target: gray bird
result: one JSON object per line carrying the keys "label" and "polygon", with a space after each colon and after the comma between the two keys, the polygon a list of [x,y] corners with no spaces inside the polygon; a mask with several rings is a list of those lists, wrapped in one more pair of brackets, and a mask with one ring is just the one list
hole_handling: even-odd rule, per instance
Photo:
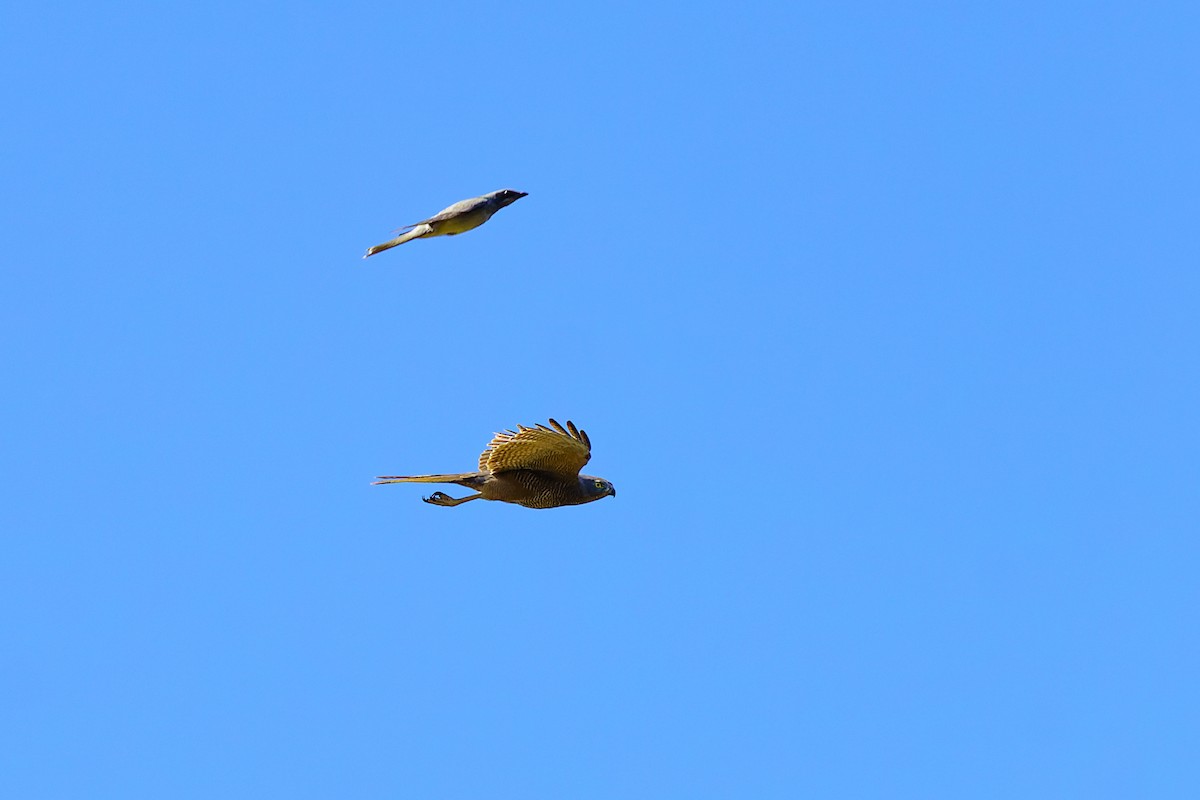
{"label": "gray bird", "polygon": [[517,425],[518,430],[497,433],[479,458],[479,471],[472,473],[407,476],[380,476],[372,485],[399,483],[450,483],[477,490],[476,494],[454,499],[439,491],[423,499],[427,503],[451,507],[479,498],[519,504],[531,508],[547,508],[588,503],[617,493],[612,484],[605,479],[578,474],[590,457],[590,439],[569,420],[566,429],[551,418],[548,427],[540,424],[533,428]]}
{"label": "gray bird", "polygon": [[391,240],[371,247],[366,251],[365,258],[417,238],[425,238],[445,235],[451,236],[474,229],[487,221],[499,210],[528,194],[510,189],[505,189],[458,202],[429,218],[400,229],[400,235]]}

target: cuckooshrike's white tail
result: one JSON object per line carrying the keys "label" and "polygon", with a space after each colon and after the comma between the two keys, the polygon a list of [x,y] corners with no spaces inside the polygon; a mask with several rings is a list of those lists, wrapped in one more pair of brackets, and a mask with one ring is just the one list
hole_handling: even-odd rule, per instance
{"label": "cuckooshrike's white tail", "polygon": [[411,230],[404,233],[389,241],[373,246],[368,249],[363,257],[364,259],[376,254],[407,242],[413,239],[422,237],[433,231],[429,225],[422,224],[415,227]]}

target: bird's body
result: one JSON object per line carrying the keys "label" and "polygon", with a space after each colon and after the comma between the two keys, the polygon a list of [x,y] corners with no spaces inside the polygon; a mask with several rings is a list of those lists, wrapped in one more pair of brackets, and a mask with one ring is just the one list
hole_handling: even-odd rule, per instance
{"label": "bird's body", "polygon": [[502,208],[528,194],[510,189],[503,189],[481,196],[457,202],[429,218],[405,227],[396,238],[369,248],[363,257],[366,258],[414,239],[446,235],[451,236],[471,230],[483,224]]}
{"label": "bird's body", "polygon": [[450,483],[477,490],[477,494],[457,499],[438,491],[424,501],[437,505],[453,506],[475,499],[495,500],[517,504],[530,508],[549,508],[587,503],[616,493],[613,485],[604,479],[578,474],[590,456],[590,442],[585,432],[578,430],[570,420],[565,428],[551,418],[550,427],[539,425],[533,428],[518,426],[518,431],[498,433],[479,458],[479,472],[469,473],[381,477],[374,483]]}

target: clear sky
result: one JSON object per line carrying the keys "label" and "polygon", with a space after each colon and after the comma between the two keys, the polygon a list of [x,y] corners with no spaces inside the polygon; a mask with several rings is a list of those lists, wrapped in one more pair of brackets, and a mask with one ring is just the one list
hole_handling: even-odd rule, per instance
{"label": "clear sky", "polygon": [[[0,588],[0,796],[8,798],[1131,798],[1200,796],[1200,414],[1200,57],[1195,3],[462,3],[179,3],[10,3],[0,21],[3,411]],[[587,471],[615,483],[619,497],[547,512],[482,501],[451,509],[422,504],[423,486],[369,486],[375,475],[470,470],[494,431],[553,418],[585,427],[595,448]],[[411,243],[363,262],[364,248],[455,201],[507,186],[530,193],[476,232]]]}

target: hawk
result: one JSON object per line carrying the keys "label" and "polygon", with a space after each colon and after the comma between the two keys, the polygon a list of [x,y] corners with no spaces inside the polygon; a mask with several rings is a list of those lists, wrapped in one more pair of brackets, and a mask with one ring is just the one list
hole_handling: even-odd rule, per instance
{"label": "hawk", "polygon": [[518,504],[530,508],[547,508],[588,503],[617,493],[612,484],[605,479],[578,474],[590,457],[590,439],[569,420],[565,428],[551,418],[548,426],[539,424],[534,427],[517,426],[517,430],[497,433],[479,457],[478,472],[411,476],[380,476],[372,485],[399,483],[450,483],[477,490],[477,494],[455,499],[439,491],[423,500],[434,505],[452,507],[479,498]]}

